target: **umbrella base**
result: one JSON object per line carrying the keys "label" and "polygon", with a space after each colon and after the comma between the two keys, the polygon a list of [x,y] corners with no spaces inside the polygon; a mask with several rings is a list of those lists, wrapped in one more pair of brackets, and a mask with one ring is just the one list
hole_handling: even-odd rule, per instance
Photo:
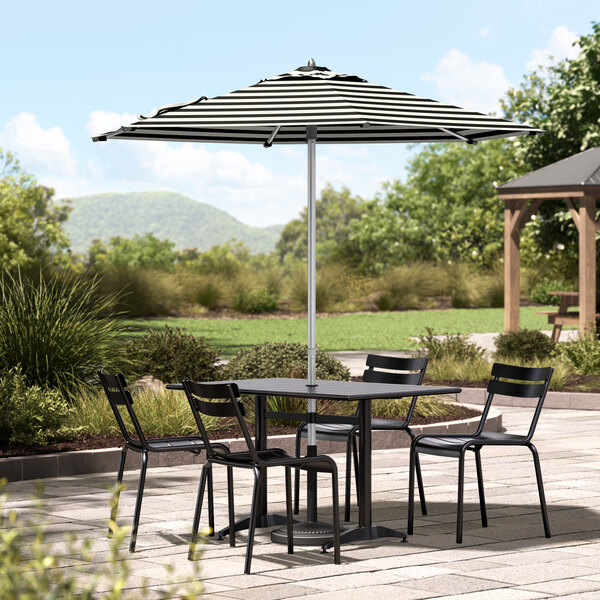
{"label": "umbrella base", "polygon": [[[293,524],[293,537],[294,545],[305,546],[319,546],[324,544],[333,538],[333,525],[315,521],[307,521]],[[271,532],[271,539],[274,543],[287,544],[287,527],[282,527]]]}

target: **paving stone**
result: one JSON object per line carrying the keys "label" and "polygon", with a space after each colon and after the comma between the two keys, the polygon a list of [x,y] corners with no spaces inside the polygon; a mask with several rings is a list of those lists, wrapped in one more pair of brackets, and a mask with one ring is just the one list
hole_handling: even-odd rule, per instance
{"label": "paving stone", "polygon": [[[473,461],[467,464],[464,544],[455,544],[457,461],[436,457],[424,457],[423,468],[429,515],[423,518],[417,504],[414,534],[406,545],[396,540],[376,540],[342,546],[342,565],[333,565],[332,554],[321,554],[318,548],[297,547],[294,555],[288,555],[284,546],[271,544],[268,529],[257,530],[251,576],[243,575],[247,531],[237,534],[237,548],[208,537],[203,547],[201,559],[192,564],[186,558],[199,475],[196,466],[156,467],[148,476],[135,555],[124,552],[132,570],[128,589],[140,589],[145,580],[149,586],[145,598],[161,598],[167,565],[175,577],[186,582],[200,575],[205,580],[205,597],[266,600],[298,597],[326,599],[438,598],[472,600],[524,600],[548,597],[600,597],[600,490],[596,479],[600,467],[600,411],[543,410],[535,441],[540,453],[553,537],[544,538],[531,454],[522,448],[505,449],[485,448],[484,471],[490,527],[481,528]],[[100,475],[70,475],[45,480],[46,506],[40,511],[30,497],[36,486],[30,481],[9,483],[6,490],[11,494],[4,508],[16,510],[21,518],[37,515],[48,520],[48,538],[56,543],[55,550],[65,568],[77,565],[78,542],[70,549],[63,538],[66,531],[95,539],[96,562],[85,567],[88,573],[101,571],[108,563],[109,541],[106,536],[109,491],[115,480],[115,471]],[[373,522],[403,530],[406,526],[408,452],[404,449],[388,449],[373,453]],[[133,515],[138,474],[133,471],[125,474],[129,487],[120,497],[118,523],[129,526]],[[215,509],[217,527],[227,524],[227,502],[225,469],[215,469]],[[236,479],[236,515],[241,518],[248,510],[252,492],[252,476],[242,471]],[[275,472],[269,478],[269,511],[284,513],[283,474]],[[531,412],[526,408],[505,407],[503,421],[509,431],[523,427]],[[320,519],[330,519],[329,499],[325,498],[320,510]],[[333,454],[343,468],[344,453]],[[352,516],[357,517],[355,495]]]}
{"label": "paving stone", "polygon": [[568,579],[556,580],[548,582],[540,582],[528,585],[520,586],[519,589],[545,593],[555,596],[563,597],[564,595],[595,591],[600,591],[600,581],[595,582],[580,578]]}

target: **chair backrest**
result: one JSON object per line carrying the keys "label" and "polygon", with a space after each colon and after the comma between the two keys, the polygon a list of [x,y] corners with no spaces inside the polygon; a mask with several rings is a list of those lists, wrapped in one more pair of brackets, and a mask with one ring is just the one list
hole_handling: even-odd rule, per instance
{"label": "chair backrest", "polygon": [[[363,373],[363,381],[368,382],[397,384],[420,385],[423,380],[428,362],[428,358],[424,357],[415,358],[409,357],[395,357],[372,354],[368,354],[366,361],[367,368]],[[406,417],[406,423],[410,422],[416,403],[417,397],[414,397]],[[376,369],[386,369],[386,371],[374,370]]]}
{"label": "chair backrest", "polygon": [[[148,449],[146,439],[133,407],[133,399],[127,387],[125,377],[120,373],[114,375],[101,371],[97,372],[103,387],[122,434],[127,442],[132,445],[141,447]],[[120,410],[124,407],[134,427],[137,438],[132,437],[128,430]]]}
{"label": "chair backrest", "polygon": [[[245,410],[240,400],[240,393],[236,383],[208,383],[194,382],[185,378],[182,383],[187,397],[206,449],[208,458],[220,455],[215,452],[211,445],[208,433],[201,415],[220,418],[235,418],[240,426],[252,460],[256,463],[260,461],[244,418]],[[221,402],[214,402],[214,400],[221,400]]]}
{"label": "chair backrest", "polygon": [[506,396],[524,398],[538,398],[529,430],[523,441],[528,442],[533,436],[553,373],[553,367],[537,368],[522,367],[494,362],[491,373],[492,379],[489,380],[487,388],[488,395],[476,435],[482,432],[487,417],[493,400],[496,396]]}

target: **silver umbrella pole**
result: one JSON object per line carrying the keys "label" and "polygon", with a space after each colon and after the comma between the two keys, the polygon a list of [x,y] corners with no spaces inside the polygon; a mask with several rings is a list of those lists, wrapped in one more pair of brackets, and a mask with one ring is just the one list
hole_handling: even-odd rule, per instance
{"label": "silver umbrella pole", "polygon": [[[307,258],[308,286],[308,304],[307,308],[308,334],[308,373],[307,388],[308,392],[317,387],[316,378],[316,152],[317,126],[307,126],[308,161],[308,254]],[[333,528],[331,524],[322,523],[317,520],[317,473],[309,470],[307,474],[307,514],[306,521],[294,524],[294,543],[298,545],[321,545],[333,538]],[[316,399],[308,398],[307,456],[317,456],[315,417],[316,413]],[[272,541],[283,544],[287,543],[287,528],[282,528],[272,531],[271,536]]]}
{"label": "silver umbrella pole", "polygon": [[[308,292],[307,313],[308,332],[307,336],[308,358],[308,379],[307,388],[316,387],[316,232],[316,148],[317,126],[308,126],[307,131],[308,163],[308,204],[307,208],[308,244],[307,262]],[[317,520],[317,488],[316,472],[308,471],[307,476],[307,521],[312,522]],[[316,402],[315,398],[308,398],[308,407],[307,456],[317,456],[316,439],[316,425],[314,417],[316,413]]]}

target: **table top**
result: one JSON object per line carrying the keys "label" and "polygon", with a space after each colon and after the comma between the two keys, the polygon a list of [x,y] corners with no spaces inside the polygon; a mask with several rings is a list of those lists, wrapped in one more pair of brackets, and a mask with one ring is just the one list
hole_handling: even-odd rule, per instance
{"label": "table top", "polygon": [[566,297],[572,297],[576,298],[580,295],[578,291],[550,291],[549,290],[548,295],[554,295]]}
{"label": "table top", "polygon": [[[421,385],[391,384],[364,382],[317,380],[316,387],[307,387],[308,379],[284,378],[268,378],[266,379],[253,379],[229,381],[237,384],[241,394],[246,394],[272,396],[300,397],[320,399],[330,399],[348,401],[394,398],[419,395],[430,395],[451,394],[461,392],[461,388],[455,387]],[[166,388],[178,390],[184,389],[181,384],[169,384]],[[227,382],[214,382],[218,383],[229,383]]]}

